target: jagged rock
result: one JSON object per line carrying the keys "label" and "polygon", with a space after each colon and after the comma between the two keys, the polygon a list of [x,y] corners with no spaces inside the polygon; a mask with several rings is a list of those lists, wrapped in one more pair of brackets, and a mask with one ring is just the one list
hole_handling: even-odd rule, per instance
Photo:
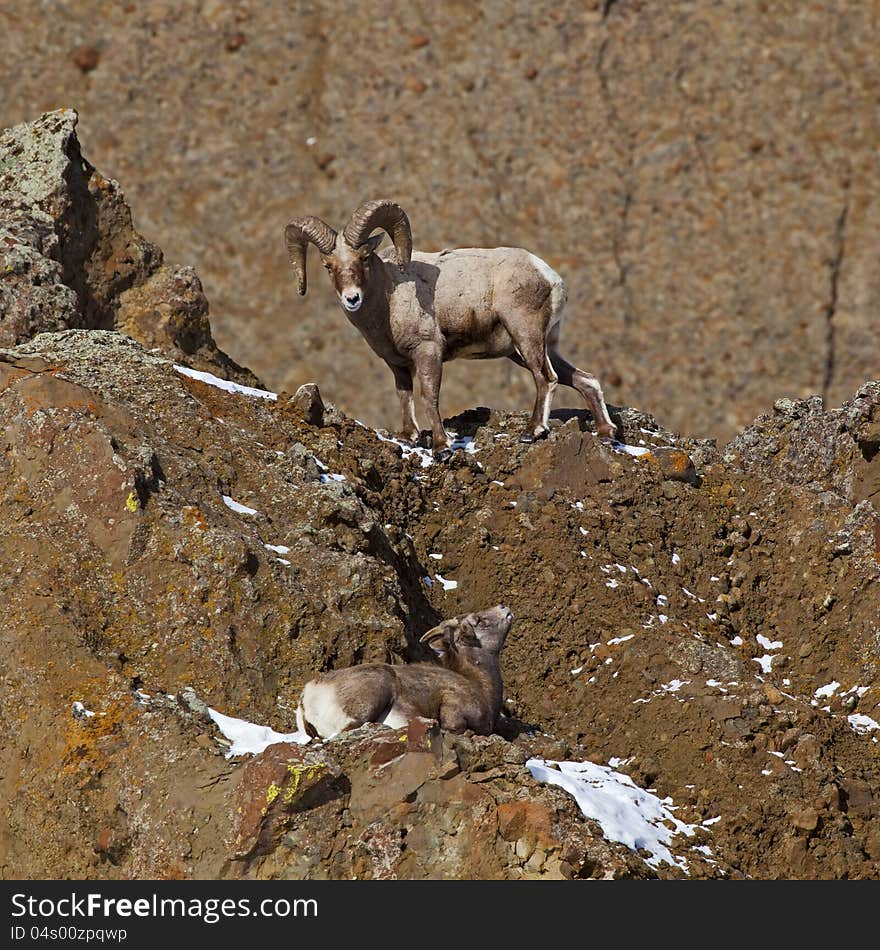
{"label": "jagged rock", "polygon": [[0,132],[0,331],[0,347],[21,344],[39,333],[71,329],[119,329],[152,350],[252,386],[258,384],[256,377],[216,348],[208,320],[208,303],[193,269],[163,266],[163,253],[135,230],[119,183],[100,174],[82,155],[76,133],[78,114],[72,109],[63,109]]}
{"label": "jagged rock", "polygon": [[319,427],[323,425],[325,407],[316,383],[308,383],[299,387],[292,398],[292,402],[305,420],[311,425]]}

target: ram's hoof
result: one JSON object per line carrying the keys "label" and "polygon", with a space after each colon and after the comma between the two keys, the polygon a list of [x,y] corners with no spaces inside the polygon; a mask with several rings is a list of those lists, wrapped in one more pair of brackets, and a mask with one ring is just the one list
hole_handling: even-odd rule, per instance
{"label": "ram's hoof", "polygon": [[452,458],[453,454],[453,448],[445,448],[434,453],[434,458],[439,462],[447,462]]}
{"label": "ram's hoof", "polygon": [[549,428],[545,426],[542,426],[534,431],[530,430],[526,430],[520,437],[520,442],[530,444],[546,437],[549,433]]}
{"label": "ram's hoof", "polygon": [[597,427],[597,436],[603,441],[612,442],[617,440],[617,426],[612,426],[602,425]]}

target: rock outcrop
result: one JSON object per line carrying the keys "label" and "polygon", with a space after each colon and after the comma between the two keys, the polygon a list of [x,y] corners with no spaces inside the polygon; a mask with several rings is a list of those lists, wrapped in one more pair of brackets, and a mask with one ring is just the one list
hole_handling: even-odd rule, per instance
{"label": "rock outcrop", "polygon": [[149,349],[205,369],[218,369],[229,377],[254,386],[257,379],[218,349],[210,331],[207,300],[193,268],[164,265],[162,252],[136,232],[119,184],[102,176],[82,156],[75,132],[78,119],[76,111],[65,109],[44,115],[40,120],[5,130],[0,137],[0,250],[4,254],[0,286],[0,345],[16,345],[40,333],[72,328],[119,329]]}

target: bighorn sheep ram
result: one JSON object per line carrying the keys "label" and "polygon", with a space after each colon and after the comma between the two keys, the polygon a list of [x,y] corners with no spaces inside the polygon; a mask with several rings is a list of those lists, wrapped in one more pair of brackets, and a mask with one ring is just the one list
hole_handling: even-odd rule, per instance
{"label": "bighorn sheep ram", "polygon": [[[433,253],[413,253],[410,222],[402,207],[387,199],[365,202],[353,214],[340,235],[315,215],[294,219],[286,226],[285,239],[301,296],[306,292],[306,255],[308,243],[316,245],[348,318],[392,371],[402,411],[402,439],[417,443],[420,433],[413,402],[413,376],[418,376],[432,426],[434,452],[443,458],[450,456],[449,439],[439,412],[439,395],[443,362],[458,358],[479,359],[507,357],[530,371],[537,390],[535,408],[521,440],[531,442],[546,435],[552,398],[558,381],[578,391],[588,403],[601,438],[614,438],[615,432],[597,378],[567,362],[557,351],[567,293],[563,279],[543,261],[522,248],[463,248]],[[375,254],[383,235],[371,236],[377,228],[386,231],[394,243],[394,253]]]}
{"label": "bighorn sheep ram", "polygon": [[420,716],[437,720],[445,731],[460,732],[469,729],[488,736],[493,730],[503,702],[499,655],[514,618],[509,608],[500,605],[490,609],[449,619],[427,632],[421,639],[442,655],[441,664],[417,663],[405,665],[369,664],[341,669],[322,674],[305,684],[296,711],[298,729],[326,738],[368,722],[383,723],[393,728],[405,726],[410,719]]}

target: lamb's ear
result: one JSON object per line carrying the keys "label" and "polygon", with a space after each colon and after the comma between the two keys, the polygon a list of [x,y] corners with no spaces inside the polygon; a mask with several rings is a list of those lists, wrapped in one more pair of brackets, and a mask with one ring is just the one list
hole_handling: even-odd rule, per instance
{"label": "lamb's ear", "polygon": [[476,632],[476,619],[473,614],[469,614],[457,619],[457,624],[454,634],[454,643],[459,646],[465,646],[477,647],[482,646]]}

